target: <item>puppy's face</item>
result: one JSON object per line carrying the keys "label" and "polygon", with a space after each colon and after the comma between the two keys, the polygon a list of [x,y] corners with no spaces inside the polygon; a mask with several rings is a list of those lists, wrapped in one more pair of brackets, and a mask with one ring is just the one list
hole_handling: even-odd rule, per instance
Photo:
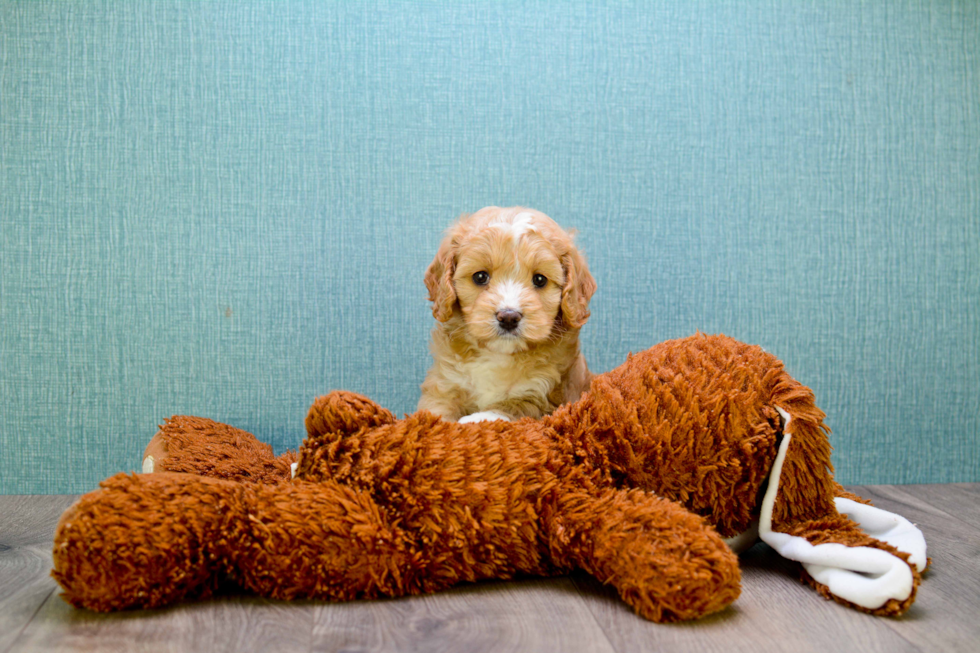
{"label": "puppy's face", "polygon": [[490,207],[461,220],[448,233],[426,276],[435,316],[442,321],[448,321],[457,310],[461,316],[469,339],[484,348],[501,353],[510,353],[527,349],[531,344],[546,342],[563,328],[580,327],[588,317],[587,304],[595,286],[581,255],[574,247],[568,234],[543,213],[518,208],[504,209]]}

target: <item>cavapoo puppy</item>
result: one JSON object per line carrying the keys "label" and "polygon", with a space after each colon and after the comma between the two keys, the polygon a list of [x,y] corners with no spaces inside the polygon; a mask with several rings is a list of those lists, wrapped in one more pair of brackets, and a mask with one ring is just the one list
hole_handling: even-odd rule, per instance
{"label": "cavapoo puppy", "polygon": [[576,249],[570,236],[545,214],[524,208],[488,207],[464,217],[449,229],[424,277],[437,324],[432,333],[431,351],[434,361],[423,384],[419,407],[449,420],[474,421],[544,416],[561,404],[577,400],[592,378],[579,348],[579,331],[589,316],[588,303],[597,286],[581,253]]}

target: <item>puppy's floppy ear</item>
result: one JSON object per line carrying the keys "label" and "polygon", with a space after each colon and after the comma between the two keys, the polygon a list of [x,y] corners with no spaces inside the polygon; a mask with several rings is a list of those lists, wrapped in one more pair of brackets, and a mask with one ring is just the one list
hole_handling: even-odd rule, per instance
{"label": "puppy's floppy ear", "polygon": [[453,282],[453,276],[455,272],[455,261],[459,227],[457,225],[446,234],[440,245],[435,257],[427,269],[424,280],[429,293],[428,299],[433,302],[432,311],[435,318],[442,323],[449,320],[453,313],[453,309],[457,299]]}
{"label": "puppy's floppy ear", "polygon": [[588,304],[597,287],[596,283],[589,270],[584,257],[576,248],[572,248],[566,253],[560,257],[565,271],[565,284],[562,291],[561,309],[564,323],[571,328],[579,328],[584,325],[590,315]]}

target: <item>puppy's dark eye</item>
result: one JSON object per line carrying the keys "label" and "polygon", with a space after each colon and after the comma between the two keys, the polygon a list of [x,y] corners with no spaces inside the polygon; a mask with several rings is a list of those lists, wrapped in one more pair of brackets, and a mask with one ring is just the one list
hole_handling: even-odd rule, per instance
{"label": "puppy's dark eye", "polygon": [[485,271],[478,271],[472,275],[472,280],[476,285],[481,286],[486,285],[489,281],[490,275]]}
{"label": "puppy's dark eye", "polygon": [[548,282],[548,278],[541,274],[535,274],[532,278],[533,285],[537,288],[543,288]]}

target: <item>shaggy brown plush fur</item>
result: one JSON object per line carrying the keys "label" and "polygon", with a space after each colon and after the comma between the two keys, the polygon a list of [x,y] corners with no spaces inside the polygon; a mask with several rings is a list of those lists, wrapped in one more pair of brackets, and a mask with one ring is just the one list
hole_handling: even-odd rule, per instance
{"label": "shaggy brown plush fur", "polygon": [[[150,457],[155,461],[166,461],[166,471],[191,473],[205,476],[246,482],[277,483],[289,478],[291,465],[299,458],[297,452],[288,452],[278,458],[274,457],[272,447],[255,439],[253,435],[239,429],[204,418],[189,416],[175,416],[168,419],[146,447],[144,458]],[[203,439],[200,434],[209,434]]]}
{"label": "shaggy brown plush fur", "polygon": [[[669,621],[696,618],[724,608],[740,594],[738,560],[720,537],[741,533],[756,517],[783,429],[776,405],[791,415],[794,426],[772,520],[782,532],[796,530],[807,539],[866,544],[889,546],[867,537],[835,509],[829,442],[811,392],[788,376],[779,360],[757,347],[701,334],[653,347],[593,381],[588,394],[541,420],[463,424],[447,422],[423,411],[397,421],[389,411],[358,395],[337,391],[315,401],[306,420],[308,436],[301,449],[296,479],[288,483],[290,456],[273,458],[271,450],[243,431],[195,418],[173,418],[164,425],[152,445],[158,474],[113,476],[63,514],[56,533],[53,573],[73,605],[99,610],[156,607],[211,594],[225,583],[267,597],[341,600],[431,592],[463,581],[565,572],[579,567],[617,588],[622,598],[648,620]],[[901,605],[892,602],[873,613],[897,614],[910,605],[915,593]]]}

